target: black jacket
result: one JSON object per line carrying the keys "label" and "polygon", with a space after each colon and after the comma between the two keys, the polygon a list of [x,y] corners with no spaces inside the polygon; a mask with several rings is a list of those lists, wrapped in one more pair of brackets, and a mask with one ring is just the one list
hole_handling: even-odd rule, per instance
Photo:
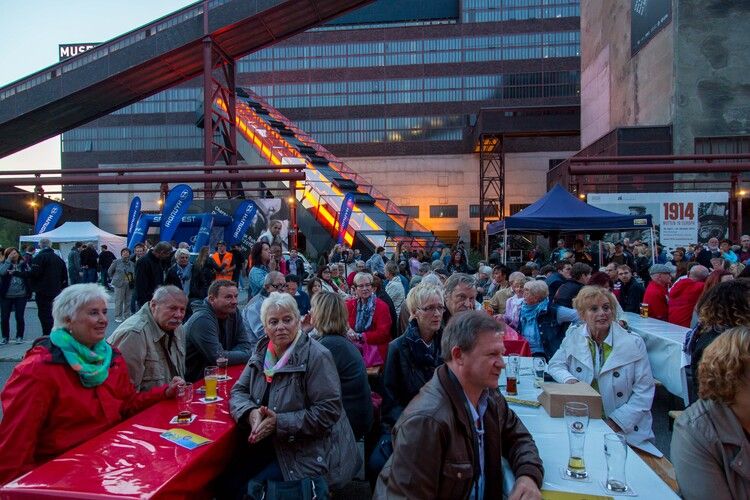
{"label": "black jacket", "polygon": [[68,279],[66,266],[63,260],[50,248],[43,248],[32,260],[30,275],[32,289],[38,296],[49,297],[56,297],[60,292],[64,288],[68,285]]}
{"label": "black jacket", "polygon": [[100,270],[107,271],[111,265],[114,260],[116,260],[115,254],[108,250],[105,250],[99,254],[98,261],[99,266]]}
{"label": "black jacket", "polygon": [[645,290],[644,286],[635,279],[635,277],[632,277],[630,282],[626,284],[621,284],[618,300],[624,312],[639,313]]}
{"label": "black jacket", "polygon": [[334,361],[340,379],[342,403],[356,439],[359,439],[366,435],[372,425],[373,419],[373,409],[371,399],[371,393],[363,357],[353,343],[343,336],[337,335],[324,335],[319,342],[330,351]]}
{"label": "black jacket", "polygon": [[97,269],[97,264],[98,254],[93,248],[87,247],[80,251],[80,257],[81,267],[86,266],[89,268]]}
{"label": "black jacket", "polygon": [[203,266],[199,267],[193,264],[191,272],[189,295],[189,299],[192,300],[197,299],[202,300],[207,297],[208,289],[217,272],[221,270],[212,258],[207,258]]}
{"label": "black jacket", "polygon": [[553,301],[555,305],[560,305],[565,307],[572,308],[572,304],[573,300],[584,285],[576,280],[571,279],[568,280],[559,287]]}
{"label": "black jacket", "polygon": [[136,262],[135,269],[135,283],[136,299],[139,305],[145,304],[146,302],[150,301],[156,288],[164,284],[166,271],[165,264],[156,257],[150,249],[146,254]]}
{"label": "black jacket", "polygon": [[[383,379],[384,387],[382,415],[381,419],[384,425],[390,428],[395,424],[404,409],[425,384],[432,378],[435,369],[430,367],[421,367],[417,365],[406,338],[407,333],[418,329],[417,321],[412,319],[406,332],[389,344]],[[440,332],[432,340],[440,345]]]}

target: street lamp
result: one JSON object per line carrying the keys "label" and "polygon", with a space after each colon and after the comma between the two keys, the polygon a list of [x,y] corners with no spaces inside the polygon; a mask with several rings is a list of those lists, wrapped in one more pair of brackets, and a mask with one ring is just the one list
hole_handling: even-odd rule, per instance
{"label": "street lamp", "polygon": [[38,215],[38,204],[35,200],[31,200],[28,204],[33,210],[33,222],[34,226],[36,226]]}

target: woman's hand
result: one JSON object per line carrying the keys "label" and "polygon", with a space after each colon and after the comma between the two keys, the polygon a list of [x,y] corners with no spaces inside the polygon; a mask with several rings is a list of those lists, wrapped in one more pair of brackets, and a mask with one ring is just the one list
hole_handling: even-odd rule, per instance
{"label": "woman's hand", "polygon": [[565,382],[567,384],[575,384],[579,382],[577,379],[570,379]]}
{"label": "woman's hand", "polygon": [[264,406],[261,406],[259,410],[260,415],[262,418],[261,422],[257,425],[256,429],[252,431],[248,439],[249,444],[253,444],[259,442],[272,434],[276,429],[277,418],[276,417],[276,413]]}
{"label": "woman's hand", "polygon": [[168,399],[173,399],[176,395],[177,387],[186,383],[185,380],[180,377],[173,377],[165,391],[165,397]]}
{"label": "woman's hand", "polygon": [[263,418],[260,412],[260,409],[256,408],[249,413],[248,421],[251,430],[251,434],[256,431],[258,426],[261,422]]}

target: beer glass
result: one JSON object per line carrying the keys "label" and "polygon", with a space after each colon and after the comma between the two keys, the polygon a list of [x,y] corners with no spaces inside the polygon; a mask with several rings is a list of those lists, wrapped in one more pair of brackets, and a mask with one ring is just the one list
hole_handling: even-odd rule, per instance
{"label": "beer glass", "polygon": [[534,372],[535,377],[534,382],[535,387],[540,388],[544,380],[544,374],[546,371],[547,365],[546,358],[539,356],[537,356],[532,358],[532,365]]}
{"label": "beer glass", "polygon": [[218,380],[221,382],[226,381],[228,377],[227,374],[227,370],[228,360],[225,356],[220,356],[216,361],[218,370],[217,371]]}
{"label": "beer glass", "polygon": [[570,477],[576,479],[583,479],[589,476],[585,468],[584,451],[586,432],[589,422],[589,409],[587,404],[576,402],[570,402],[565,404],[564,409],[564,418],[567,429],[569,441],[569,461],[565,472]]}
{"label": "beer glass", "polygon": [[177,392],[178,414],[177,416],[178,422],[185,422],[189,421],[192,415],[191,404],[193,397],[193,385],[190,383],[184,383],[177,386]]}
{"label": "beer glass", "polygon": [[519,373],[519,367],[520,361],[518,355],[509,355],[506,370],[507,374],[506,391],[508,395],[514,396],[518,394],[517,389],[517,380]]}
{"label": "beer glass", "polygon": [[217,393],[218,377],[217,373],[218,369],[216,366],[209,366],[204,369],[205,395],[204,400],[208,402],[217,400],[218,396]]}
{"label": "beer glass", "polygon": [[628,447],[624,435],[617,433],[607,433],[604,437],[604,450],[606,459],[607,471],[606,487],[610,491],[617,493],[622,493],[626,492],[630,489],[626,480],[625,469]]}

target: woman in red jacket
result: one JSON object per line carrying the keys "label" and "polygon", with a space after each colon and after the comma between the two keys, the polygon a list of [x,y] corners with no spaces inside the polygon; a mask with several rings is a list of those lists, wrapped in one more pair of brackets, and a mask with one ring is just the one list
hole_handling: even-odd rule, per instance
{"label": "woman in red jacket", "polygon": [[3,417],[0,428],[0,485],[5,483],[99,434],[128,417],[163,399],[174,397],[175,388],[183,380],[176,376],[170,384],[154,388],[147,392],[137,393],[130,379],[125,361],[121,354],[104,340],[107,326],[107,296],[104,288],[95,284],[76,284],[65,289],[55,298],[53,306],[54,328],[49,337],[41,337],[26,354],[24,360],[15,367],[0,396],[3,408]]}
{"label": "woman in red jacket", "polygon": [[376,346],[384,362],[385,362],[388,349],[388,344],[392,339],[390,334],[391,320],[389,309],[386,303],[376,297],[372,286],[373,276],[365,271],[355,274],[354,283],[355,297],[347,300],[346,304],[348,312],[350,329],[347,335],[353,340],[364,340],[370,345]]}

